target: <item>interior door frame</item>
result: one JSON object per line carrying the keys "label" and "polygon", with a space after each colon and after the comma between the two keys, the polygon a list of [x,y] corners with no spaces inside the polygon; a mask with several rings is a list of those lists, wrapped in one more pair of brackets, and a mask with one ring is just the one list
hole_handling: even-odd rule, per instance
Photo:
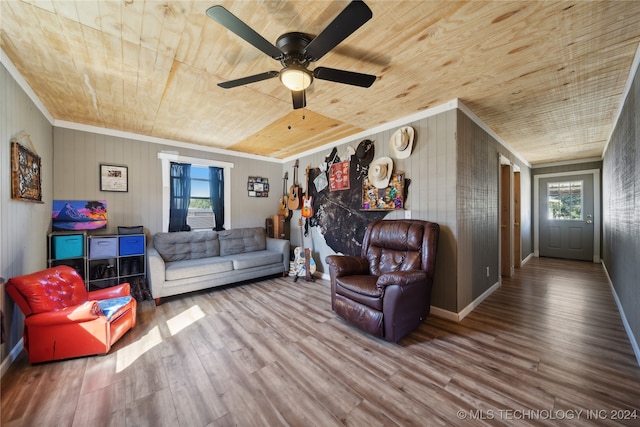
{"label": "interior door frame", "polygon": [[593,174],[593,184],[594,222],[593,263],[600,263],[601,213],[600,169],[590,169],[588,170],[580,170],[565,172],[554,173],[534,175],[533,205],[534,235],[534,256],[539,258],[539,246],[540,220],[539,215],[540,199],[541,195],[540,190],[540,179],[563,177],[578,175],[584,175]]}
{"label": "interior door frame", "polygon": [[[498,230],[499,230],[497,259],[498,261],[498,272],[499,282],[504,277],[512,277],[514,273],[514,269],[521,266],[521,261],[514,258],[518,256],[516,246],[521,247],[521,227],[515,227],[515,221],[517,217],[520,221],[520,214],[516,215],[516,209],[521,209],[520,203],[516,204],[515,197],[516,185],[518,185],[518,191],[520,192],[520,180],[515,178],[521,171],[519,166],[500,153],[498,153],[498,168],[497,172],[498,190]],[[507,169],[508,173],[508,178],[503,180],[503,167]],[[506,206],[502,206],[506,199]],[[508,218],[504,218],[505,212]],[[507,233],[506,239],[503,234]],[[504,223],[505,227],[501,227]]]}

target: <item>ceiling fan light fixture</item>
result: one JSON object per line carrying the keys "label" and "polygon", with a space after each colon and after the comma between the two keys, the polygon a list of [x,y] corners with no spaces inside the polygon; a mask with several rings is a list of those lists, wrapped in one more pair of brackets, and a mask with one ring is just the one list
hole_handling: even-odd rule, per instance
{"label": "ceiling fan light fixture", "polygon": [[313,81],[313,74],[308,70],[304,68],[295,66],[289,66],[282,69],[279,76],[282,83],[289,89],[293,91],[301,91],[307,89]]}

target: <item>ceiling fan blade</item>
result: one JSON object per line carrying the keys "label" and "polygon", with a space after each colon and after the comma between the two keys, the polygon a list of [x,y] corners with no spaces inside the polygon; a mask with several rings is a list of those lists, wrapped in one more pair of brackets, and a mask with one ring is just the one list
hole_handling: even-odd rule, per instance
{"label": "ceiling fan blade", "polygon": [[304,90],[300,91],[291,91],[292,95],[293,103],[293,109],[297,109],[304,108],[306,105],[306,95]]}
{"label": "ceiling fan blade", "polygon": [[324,67],[318,67],[313,71],[314,77],[322,80],[326,80],[351,85],[369,88],[377,78],[377,76],[372,75]]}
{"label": "ceiling fan blade", "polygon": [[272,78],[277,77],[280,73],[277,71],[270,71],[258,74],[237,79],[220,83],[218,83],[218,86],[227,89],[245,85]]}
{"label": "ceiling fan blade", "polygon": [[206,14],[212,19],[225,27],[252,45],[266,54],[277,60],[282,56],[282,52],[278,48],[268,41],[245,23],[222,6],[218,5],[210,7],[206,10]]}
{"label": "ceiling fan blade", "polygon": [[306,46],[305,52],[310,56],[312,61],[317,61],[359,28],[372,17],[372,12],[368,6],[363,2],[358,0],[354,0],[314,39]]}

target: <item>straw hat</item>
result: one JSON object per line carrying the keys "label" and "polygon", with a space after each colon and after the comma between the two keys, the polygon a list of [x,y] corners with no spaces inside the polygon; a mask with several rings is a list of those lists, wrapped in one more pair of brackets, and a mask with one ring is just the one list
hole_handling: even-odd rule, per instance
{"label": "straw hat", "polygon": [[408,158],[411,153],[414,140],[414,130],[411,126],[407,126],[399,129],[393,134],[390,140],[390,147],[393,158],[401,159]]}
{"label": "straw hat", "polygon": [[393,168],[393,162],[391,158],[387,157],[380,157],[372,162],[369,166],[368,175],[369,182],[374,186],[378,188],[384,188],[388,187],[392,172]]}

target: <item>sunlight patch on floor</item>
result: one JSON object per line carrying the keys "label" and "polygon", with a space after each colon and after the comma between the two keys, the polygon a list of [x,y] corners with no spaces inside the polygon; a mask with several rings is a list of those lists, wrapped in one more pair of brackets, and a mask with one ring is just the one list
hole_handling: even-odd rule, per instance
{"label": "sunlight patch on floor", "polygon": [[166,322],[172,336],[176,335],[178,333],[183,329],[201,319],[206,316],[205,315],[198,305],[195,305],[190,308],[177,315],[170,319]]}
{"label": "sunlight patch on floor", "polygon": [[159,328],[156,326],[145,335],[135,342],[128,345],[117,352],[116,373],[123,371],[139,358],[143,354],[162,342],[162,339]]}

